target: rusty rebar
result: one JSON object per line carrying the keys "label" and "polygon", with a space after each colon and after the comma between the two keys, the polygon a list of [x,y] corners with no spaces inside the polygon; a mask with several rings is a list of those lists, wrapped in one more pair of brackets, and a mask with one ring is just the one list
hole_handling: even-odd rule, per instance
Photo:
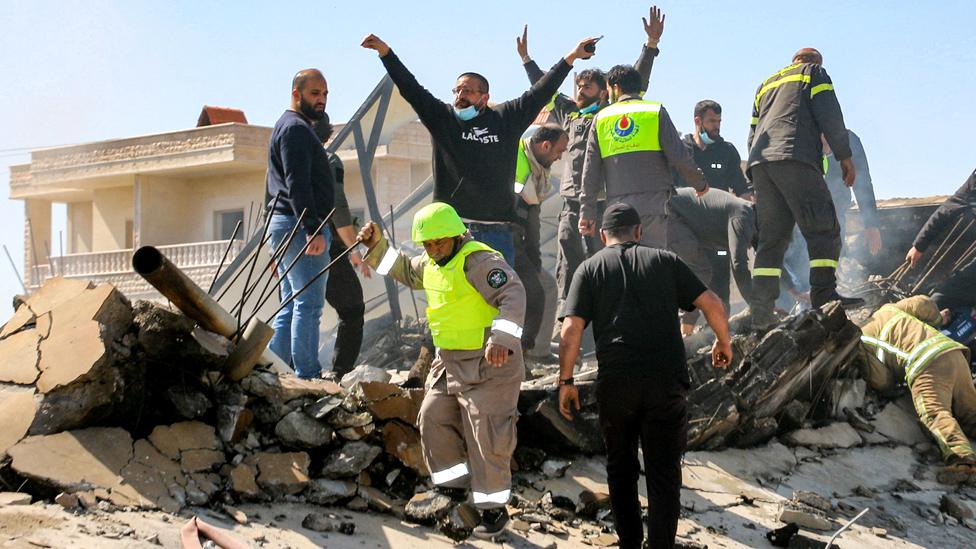
{"label": "rusty rebar", "polygon": [[[230,281],[229,280],[221,292],[215,299],[219,301],[234,284],[243,272],[243,270],[239,270]],[[279,191],[275,196],[268,211],[268,218],[266,221],[266,225],[270,220],[272,215],[281,194]],[[262,237],[257,250],[255,251],[255,255],[259,254],[260,249],[270,236],[268,235],[266,230]]]}
{"label": "rusty rebar", "polygon": [[213,276],[213,278],[208,288],[207,293],[210,294],[221,270],[223,267],[226,259],[233,245],[235,239],[242,226],[242,220],[239,220],[237,223],[217,268]]}
{"label": "rusty rebar", "polygon": [[[313,277],[300,289],[294,292],[286,301],[282,303],[276,311],[267,318],[273,319],[299,295],[305,291],[331,268],[334,264],[343,259],[361,243],[361,239],[357,237],[356,241],[328,264]],[[265,296],[264,300],[260,303],[257,309],[259,309],[273,293],[273,292]],[[248,321],[258,313],[256,309],[255,312],[249,317]],[[364,255],[364,260],[369,254]]]}
{"label": "rusty rebar", "polygon": [[243,305],[260,282],[270,266],[275,264],[288,248],[296,235],[298,229],[301,225],[308,210],[304,208],[296,221],[287,238],[282,241],[273,251],[270,258],[253,286],[245,286],[244,291],[241,297],[234,305],[231,309],[232,314],[240,307],[243,311]]}
{"label": "rusty rebar", "polygon": [[[969,221],[969,223],[964,230],[957,236],[945,251],[936,259],[933,255],[933,262],[931,262],[931,266],[921,279],[916,283],[910,292],[913,294],[921,287],[924,282],[947,256],[949,251],[954,247],[972,226],[976,223],[976,219]],[[944,245],[948,238],[943,243]]]}

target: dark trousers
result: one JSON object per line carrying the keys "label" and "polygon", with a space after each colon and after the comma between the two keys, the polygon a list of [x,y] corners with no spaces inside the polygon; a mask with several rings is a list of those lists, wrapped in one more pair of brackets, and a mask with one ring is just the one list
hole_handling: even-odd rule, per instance
{"label": "dark trousers", "polygon": [[680,508],[681,457],[686,446],[688,423],[685,390],[678,382],[669,383],[657,378],[639,378],[629,375],[606,375],[597,380],[597,394],[600,424],[608,455],[607,468],[609,492],[620,549],[639,549],[644,538],[637,484],[639,479],[638,442],[643,452],[648,502],[648,548],[673,548]]}
{"label": "dark trousers", "polygon": [[932,296],[940,309],[949,308],[959,308],[976,307],[976,257],[953,273],[939,286],[935,290]]}
{"label": "dark trousers", "polygon": [[[326,289],[326,301],[337,311],[338,319],[337,331],[332,363],[333,372],[340,377],[349,372],[355,367],[361,348],[363,333],[365,305],[362,286],[352,265],[347,258],[339,261],[330,269]],[[347,249],[339,238],[334,235],[329,250],[332,261]]]}
{"label": "dark trousers", "polygon": [[841,247],[840,230],[831,196],[821,173],[810,165],[794,161],[777,161],[752,166],[751,173],[757,196],[756,205],[759,241],[753,272],[754,313],[763,315],[772,313],[774,303],[779,294],[779,284],[784,256],[789,245],[795,223],[807,241],[811,264],[810,271],[811,300],[814,307],[818,307],[829,301],[836,291],[835,271]]}
{"label": "dark trousers", "polygon": [[541,264],[540,235],[541,226],[539,205],[529,205],[517,198],[516,215],[517,221],[513,226],[513,239],[515,251],[515,270],[524,287],[526,295],[526,308],[523,326],[522,345],[524,350],[531,349],[540,330],[545,308],[545,292],[540,278]]}
{"label": "dark trousers", "polygon": [[606,201],[598,201],[594,236],[583,236],[579,233],[578,226],[580,206],[579,201],[563,198],[563,208],[559,215],[557,234],[558,244],[556,262],[556,276],[558,292],[558,305],[560,311],[565,300],[574,272],[584,260],[604,247],[599,237],[600,225]]}

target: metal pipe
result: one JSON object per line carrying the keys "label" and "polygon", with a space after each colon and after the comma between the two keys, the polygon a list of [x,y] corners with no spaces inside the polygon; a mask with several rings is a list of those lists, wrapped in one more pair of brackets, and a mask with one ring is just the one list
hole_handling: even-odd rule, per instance
{"label": "metal pipe", "polygon": [[838,536],[852,525],[860,518],[869,511],[869,508],[865,508],[858,514],[853,518],[845,524],[830,537],[826,545],[826,548],[829,549]]}
{"label": "metal pipe", "polygon": [[[182,313],[205,329],[226,337],[238,345],[252,345],[241,338],[237,338],[236,319],[226,311],[210,296],[198,286],[156,248],[151,246],[145,246],[138,249],[132,256],[132,268],[179,309]],[[261,362],[274,362],[273,355],[266,349],[262,349]],[[229,361],[225,365],[225,369],[236,369],[242,367]],[[253,369],[254,363],[245,366]],[[257,333],[265,330],[252,329]],[[232,353],[231,357],[238,356]]]}
{"label": "metal pipe", "polygon": [[242,226],[242,222],[240,219],[236,225],[218,266],[215,272],[209,287],[207,293],[210,294],[221,270],[232,247],[238,233]]}

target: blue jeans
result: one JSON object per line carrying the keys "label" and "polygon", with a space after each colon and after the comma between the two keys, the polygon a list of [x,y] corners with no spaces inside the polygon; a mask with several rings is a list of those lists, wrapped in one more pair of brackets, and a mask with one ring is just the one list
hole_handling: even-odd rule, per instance
{"label": "blue jeans", "polygon": [[469,231],[474,239],[487,245],[502,254],[506,262],[514,268],[515,264],[515,250],[512,230],[510,225],[501,223],[493,224],[468,223]]}
{"label": "blue jeans", "polygon": [[[309,286],[274,318],[272,325],[275,331],[268,347],[283,360],[294,368],[297,377],[305,379],[319,377],[321,372],[318,356],[320,332],[320,321],[324,307],[327,272]],[[302,255],[285,277],[284,272],[298,256],[306,242],[306,234],[300,227],[294,238],[277,265],[277,272],[280,280],[279,295],[282,304],[300,290],[330,262],[328,252],[316,256]],[[274,214],[269,225],[270,240],[269,253],[273,253],[288,237],[297,220],[294,216]],[[330,233],[327,227],[323,232],[326,242],[326,251],[329,246]]]}

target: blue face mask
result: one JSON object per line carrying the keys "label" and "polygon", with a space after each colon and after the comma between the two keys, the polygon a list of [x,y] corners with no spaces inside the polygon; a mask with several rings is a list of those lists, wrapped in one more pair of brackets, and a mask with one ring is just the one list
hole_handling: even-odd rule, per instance
{"label": "blue face mask", "polygon": [[580,114],[590,114],[596,112],[600,107],[599,101],[595,101],[595,102],[588,106],[579,110]]}
{"label": "blue face mask", "polygon": [[468,107],[461,109],[454,107],[455,114],[460,120],[464,121],[468,121],[474,118],[479,114],[479,110],[473,105],[468,106]]}
{"label": "blue face mask", "polygon": [[707,132],[703,131],[699,134],[701,140],[703,144],[708,145],[714,144],[716,142],[708,136]]}

